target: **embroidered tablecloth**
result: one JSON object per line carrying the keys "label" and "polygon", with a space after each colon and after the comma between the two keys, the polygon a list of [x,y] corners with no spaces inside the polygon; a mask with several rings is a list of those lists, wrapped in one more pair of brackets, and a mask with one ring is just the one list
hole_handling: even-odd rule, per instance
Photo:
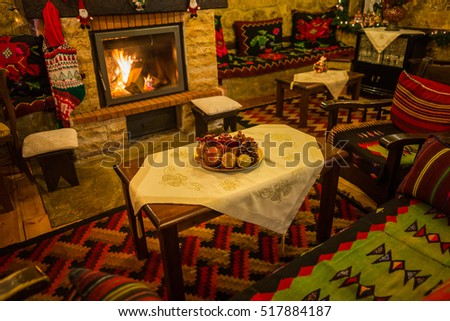
{"label": "embroidered tablecloth", "polygon": [[314,137],[285,125],[271,125],[258,125],[243,131],[246,136],[253,137],[258,143],[263,152],[263,159],[259,167],[246,171],[224,172],[210,171],[199,166],[195,160],[194,155],[197,143],[153,154],[148,155],[140,169],[130,183],[130,197],[136,214],[144,204],[161,203],[202,205],[244,221],[257,224],[273,231],[284,234],[287,230],[310,189],[318,177],[324,164],[323,155]]}
{"label": "embroidered tablecloth", "polygon": [[290,87],[291,91],[296,82],[307,83],[321,83],[325,85],[335,99],[337,99],[344,88],[349,78],[347,71],[343,70],[329,70],[324,73],[318,73],[314,71],[295,74],[292,82]]}
{"label": "embroidered tablecloth", "polygon": [[385,28],[365,28],[364,31],[370,41],[379,54],[384,50],[398,37],[403,34],[425,34],[424,32],[416,30],[401,29],[397,31],[386,31]]}

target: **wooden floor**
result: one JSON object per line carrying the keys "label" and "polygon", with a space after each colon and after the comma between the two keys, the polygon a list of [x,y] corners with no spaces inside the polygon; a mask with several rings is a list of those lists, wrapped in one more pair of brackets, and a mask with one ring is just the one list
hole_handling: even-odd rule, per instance
{"label": "wooden floor", "polygon": [[6,185],[7,184],[11,199],[14,206],[14,210],[6,213],[0,213],[0,249],[8,245],[20,242],[48,232],[52,230],[49,220],[36,185],[31,183],[26,175],[15,170],[16,173],[11,174],[12,168],[2,168],[2,172],[4,172]]}

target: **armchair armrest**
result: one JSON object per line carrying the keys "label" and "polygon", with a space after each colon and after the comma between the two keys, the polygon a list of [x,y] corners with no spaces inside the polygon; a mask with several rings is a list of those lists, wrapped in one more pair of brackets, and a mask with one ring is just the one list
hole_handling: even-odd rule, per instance
{"label": "armchair armrest", "polygon": [[387,135],[379,139],[379,144],[383,147],[390,150],[398,149],[402,148],[407,145],[418,144],[422,144],[432,133],[400,133],[396,134]]}
{"label": "armchair armrest", "polygon": [[392,99],[388,99],[370,100],[327,100],[321,102],[320,107],[328,112],[328,123],[327,130],[330,131],[337,123],[339,110],[341,109],[348,110],[349,116],[347,121],[350,122],[351,118],[351,111],[361,108],[364,109],[362,121],[366,121],[367,109],[370,108],[378,109],[376,119],[381,119],[381,112],[383,107],[387,107],[392,105]]}

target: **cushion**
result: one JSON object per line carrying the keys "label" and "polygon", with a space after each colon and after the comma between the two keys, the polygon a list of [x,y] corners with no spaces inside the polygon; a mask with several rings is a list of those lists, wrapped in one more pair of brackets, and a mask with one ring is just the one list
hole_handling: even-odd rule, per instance
{"label": "cushion", "polygon": [[332,26],[332,22],[335,14],[331,12],[319,13],[312,13],[302,12],[294,10],[292,13],[292,25],[291,42],[295,47],[308,49],[315,48],[325,48],[338,45],[335,35],[335,31]]}
{"label": "cushion", "polygon": [[438,286],[429,294],[422,299],[425,301],[449,301],[450,299],[450,279],[444,282]]}
{"label": "cushion", "polygon": [[10,129],[5,123],[1,122],[0,123],[0,137],[5,137],[10,135],[11,134]]}
{"label": "cushion", "polygon": [[34,96],[51,95],[50,85],[49,81],[42,48],[43,44],[43,36],[21,35],[14,36],[4,35],[0,37],[0,68],[5,68],[7,71],[7,82],[12,101],[15,97]]}
{"label": "cushion", "polygon": [[216,54],[218,62],[219,63],[223,63],[229,61],[229,56],[227,47],[224,39],[223,30],[221,22],[221,16],[215,15],[214,19],[215,29],[216,50]]}
{"label": "cushion", "polygon": [[437,132],[450,131],[450,86],[409,74],[403,71],[400,75],[393,99],[393,103],[391,109],[391,118],[395,125],[405,132],[415,133],[416,132]]}
{"label": "cushion", "polygon": [[236,101],[228,97],[224,96],[213,96],[211,97],[207,97],[203,98],[195,99],[191,101],[193,104],[199,108],[208,115],[213,115],[239,109],[243,106]]}
{"label": "cushion", "polygon": [[154,301],[161,300],[159,296],[148,288],[145,284],[126,277],[109,274],[84,268],[72,268],[69,273],[69,278],[76,290],[83,300],[92,301]]}
{"label": "cushion", "polygon": [[450,215],[450,145],[445,143],[435,136],[431,136],[423,145],[419,151],[413,166],[410,171],[400,184],[397,191],[398,193],[411,196],[421,201],[429,204],[448,215]]}
{"label": "cushion", "polygon": [[238,55],[250,55],[254,56],[282,48],[282,18],[277,18],[275,19],[250,22],[252,21],[235,21],[233,25],[237,41]]}
{"label": "cushion", "polygon": [[74,149],[78,147],[78,143],[77,134],[76,130],[72,128],[64,128],[60,129],[34,133],[29,135],[25,137],[23,141],[22,152],[23,157],[27,158],[55,151],[63,150],[67,150]]}

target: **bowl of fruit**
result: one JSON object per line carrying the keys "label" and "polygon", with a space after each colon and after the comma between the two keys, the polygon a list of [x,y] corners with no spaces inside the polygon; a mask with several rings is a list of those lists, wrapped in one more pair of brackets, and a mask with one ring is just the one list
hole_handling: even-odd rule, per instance
{"label": "bowl of fruit", "polygon": [[198,144],[195,153],[195,159],[202,168],[215,171],[240,171],[253,169],[259,166],[263,158],[262,151],[257,142],[251,137],[246,136],[240,131],[234,135],[228,133],[224,133],[217,136],[213,134],[208,134],[203,137],[197,137]]}

